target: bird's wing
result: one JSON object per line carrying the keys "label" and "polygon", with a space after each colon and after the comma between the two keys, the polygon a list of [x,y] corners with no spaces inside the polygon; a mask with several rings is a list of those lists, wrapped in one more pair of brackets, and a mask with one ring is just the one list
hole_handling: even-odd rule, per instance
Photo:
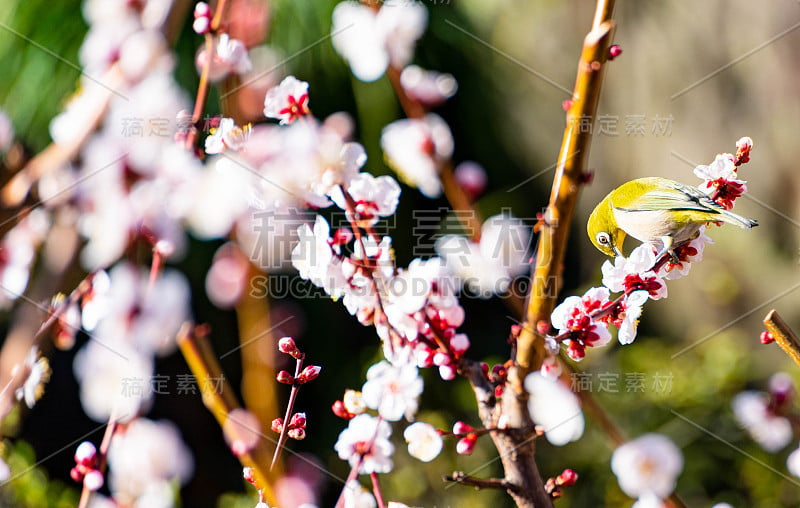
{"label": "bird's wing", "polygon": [[719,213],[724,210],[704,193],[697,188],[675,182],[670,182],[656,189],[641,193],[638,197],[624,207],[615,207],[616,209],[626,211],[646,211],[675,210],[691,210],[712,213]]}

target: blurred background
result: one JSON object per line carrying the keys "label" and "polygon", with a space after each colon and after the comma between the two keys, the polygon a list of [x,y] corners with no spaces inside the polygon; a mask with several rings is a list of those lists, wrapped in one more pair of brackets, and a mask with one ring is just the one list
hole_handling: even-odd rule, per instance
{"label": "blurred background", "polygon": [[[573,226],[562,295],[578,294],[600,282],[602,257],[585,238],[585,221],[592,208],[609,190],[632,178],[658,175],[696,185],[693,166],[710,163],[718,152],[735,152],[735,141],[746,134],[754,140],[753,160],[739,171],[750,192],[738,202],[737,213],[760,221],[757,229],[713,228],[703,262],[694,266],[689,277],[670,283],[668,299],[646,305],[635,345],[593,349],[581,365],[593,382],[596,398],[632,437],[648,432],[664,432],[680,446],[686,462],[676,490],[689,506],[709,506],[723,500],[735,506],[798,506],[800,487],[786,472],[786,457],[794,445],[772,455],[762,451],[735,422],[729,400],[742,389],[764,389],[772,373],[783,370],[800,382],[796,366],[776,346],[760,346],[761,318],[775,307],[795,330],[800,330],[799,232],[800,79],[800,2],[776,0],[764,4],[735,0],[650,2],[618,1],[616,41],[624,51],[607,69],[589,164],[595,180],[583,190]],[[458,93],[437,111],[451,126],[455,141],[454,161],[477,160],[488,172],[488,187],[476,205],[485,218],[509,207],[516,216],[530,220],[546,205],[564,125],[563,101],[569,98],[582,41],[592,21],[594,3],[587,1],[424,1],[430,16],[428,30],[417,46],[415,64],[451,74],[458,80]],[[379,146],[381,128],[403,114],[386,77],[369,84],[355,79],[328,39],[334,0],[239,0],[231,2],[257,70],[278,66],[268,77],[272,84],[288,73],[310,83],[311,106],[318,119],[345,110],[355,118],[357,136],[370,155],[366,168],[374,174],[389,173]],[[320,506],[332,506],[349,469],[332,448],[344,425],[329,409],[346,388],[360,388],[367,366],[381,358],[377,338],[330,299],[284,297],[265,300],[260,310],[278,325],[274,336],[293,335],[312,361],[323,365],[321,378],[301,390],[297,406],[309,415],[308,439],[288,445],[305,460],[288,455],[286,469],[307,479],[320,496]],[[27,157],[50,144],[49,122],[65,105],[78,85],[79,50],[87,29],[79,1],[7,0],[0,4],[0,106],[8,114]],[[5,432],[12,471],[37,466],[10,483],[5,506],[74,506],[79,493],[69,477],[75,440],[99,440],[103,431],[82,412],[71,364],[76,349],[49,353],[53,374],[43,398],[32,411],[15,413]],[[221,430],[196,395],[157,396],[150,417],[174,420],[196,458],[194,477],[182,490],[183,507],[254,506],[255,496],[223,441]],[[504,494],[445,486],[440,477],[457,469],[488,477],[501,473],[490,442],[481,440],[473,456],[456,456],[452,441],[438,459],[426,465],[408,457],[399,438],[394,473],[385,477],[386,497],[416,506],[512,506]],[[559,506],[628,506],[633,502],[622,493],[609,466],[611,448],[589,416],[583,438],[560,449],[543,442],[538,453],[542,473],[552,477],[568,466],[581,474],[578,486],[568,489]],[[214,307],[203,286],[214,253],[221,243],[191,239],[190,256],[173,265],[190,277],[194,319],[212,325],[215,351],[235,349],[239,331],[235,313]],[[502,301],[465,298],[465,331],[472,339],[471,357],[495,364],[507,360],[508,310]],[[426,387],[417,418],[447,429],[458,419],[477,425],[474,400],[465,381],[443,382],[432,372],[424,372]],[[193,61],[201,40],[191,29],[191,5],[186,1],[174,26],[175,77],[191,98],[199,82]],[[411,211],[448,206],[445,200],[429,200],[405,185],[392,233],[399,266],[412,260]],[[282,360],[255,348],[244,348],[221,360],[227,378],[237,390],[242,385],[242,357],[261,354],[278,369]],[[237,95],[242,116],[260,114],[265,88]],[[158,361],[156,372],[172,376],[190,371],[178,353]],[[206,108],[209,116],[221,112],[219,89],[213,88]],[[627,377],[644,377],[644,391],[626,389]],[[18,308],[4,312],[0,326],[8,328]],[[285,281],[297,274],[270,274]],[[286,401],[288,390],[277,390],[280,401]]]}

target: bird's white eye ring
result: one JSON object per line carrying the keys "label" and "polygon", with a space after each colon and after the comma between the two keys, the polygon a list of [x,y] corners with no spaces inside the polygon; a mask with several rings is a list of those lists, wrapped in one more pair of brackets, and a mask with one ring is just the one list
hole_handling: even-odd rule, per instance
{"label": "bird's white eye ring", "polygon": [[610,244],[611,239],[609,234],[605,232],[601,232],[596,235],[596,239],[599,244],[602,245],[606,245]]}

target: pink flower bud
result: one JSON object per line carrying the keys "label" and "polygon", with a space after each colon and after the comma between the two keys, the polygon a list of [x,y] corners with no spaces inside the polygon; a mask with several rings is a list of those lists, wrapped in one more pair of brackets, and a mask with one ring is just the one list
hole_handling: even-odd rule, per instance
{"label": "pink flower bud", "polygon": [[211,10],[209,6],[206,2],[198,2],[195,7],[194,14],[194,18],[201,17],[211,17]]}
{"label": "pink flower bud", "polygon": [[290,429],[287,433],[288,437],[289,437],[296,440],[302,440],[306,437],[306,433],[305,429],[301,428],[296,428],[294,429]]}
{"label": "pink flower bud", "polygon": [[256,480],[255,475],[253,468],[249,467],[244,467],[243,470],[243,478],[247,481],[252,484],[255,484]]}
{"label": "pink flower bud", "polygon": [[283,419],[281,418],[277,418],[272,421],[271,426],[271,430],[274,432],[278,433],[282,432],[283,426]]}
{"label": "pink flower bud", "polygon": [[279,340],[278,344],[278,348],[280,352],[290,355],[297,358],[296,354],[300,352],[297,347],[295,341],[290,337],[284,337]]}
{"label": "pink flower bud", "polygon": [[773,336],[770,332],[766,331],[763,331],[760,335],[760,342],[765,345],[774,342],[775,340]]}
{"label": "pink flower bud", "polygon": [[355,415],[348,412],[344,404],[341,400],[337,400],[332,406],[332,410],[335,415],[343,419],[348,420],[352,419]]}
{"label": "pink flower bud", "polygon": [[457,435],[465,435],[473,431],[474,429],[463,421],[457,421],[453,427],[453,433]]}
{"label": "pink flower bud", "polygon": [[85,476],[83,482],[84,486],[89,490],[94,492],[98,490],[102,487],[104,483],[104,479],[103,475],[100,471],[96,470],[90,470]]}
{"label": "pink flower bud", "polygon": [[204,35],[210,31],[210,23],[209,18],[205,17],[198,17],[192,22],[192,27],[195,32],[200,35]]}
{"label": "pink flower bud", "polygon": [[450,347],[457,355],[461,355],[469,349],[470,343],[469,339],[466,334],[455,334],[450,340]]}
{"label": "pink flower bud", "polygon": [[73,467],[70,471],[70,478],[76,482],[82,482],[84,477],[84,473],[82,469],[77,466]]}
{"label": "pink flower bud", "polygon": [[456,376],[456,370],[453,366],[449,365],[443,365],[439,367],[439,373],[441,378],[446,381],[453,380]]}
{"label": "pink flower bud", "polygon": [[297,378],[297,384],[304,384],[315,379],[319,376],[321,370],[320,366],[311,365],[304,368],[303,370]]}
{"label": "pink flower bud", "polygon": [[609,47],[608,54],[608,60],[612,60],[621,55],[623,51],[621,47],[618,45],[614,44]]}
{"label": "pink flower bud", "polygon": [[477,435],[473,434],[470,434],[465,437],[461,439],[457,442],[456,449],[457,453],[467,455],[471,454],[474,450],[475,445],[477,441]]}
{"label": "pink flower bud", "polygon": [[466,161],[461,163],[455,168],[454,173],[455,179],[473,201],[485,190],[488,179],[486,172],[480,164],[470,161]]}
{"label": "pink flower bud", "polygon": [[753,140],[749,137],[742,137],[737,141],[736,145],[737,151],[735,161],[736,166],[749,162],[750,158],[750,152],[753,146]]}
{"label": "pink flower bud", "polygon": [[295,413],[292,417],[289,425],[291,429],[300,428],[304,428],[306,425],[306,413]]}
{"label": "pink flower bud", "polygon": [[291,373],[282,369],[277,375],[276,378],[278,382],[286,384],[294,384],[295,380]]}
{"label": "pink flower bud", "polygon": [[433,364],[437,366],[441,366],[449,364],[451,360],[450,355],[442,351],[437,351],[433,357]]}
{"label": "pink flower bud", "polygon": [[88,441],[80,444],[76,450],[74,458],[77,465],[87,467],[93,467],[96,457],[96,449],[95,445]]}
{"label": "pink flower bud", "polygon": [[573,485],[577,482],[578,478],[578,474],[574,471],[570,469],[565,469],[556,479],[556,484],[560,486],[569,486]]}

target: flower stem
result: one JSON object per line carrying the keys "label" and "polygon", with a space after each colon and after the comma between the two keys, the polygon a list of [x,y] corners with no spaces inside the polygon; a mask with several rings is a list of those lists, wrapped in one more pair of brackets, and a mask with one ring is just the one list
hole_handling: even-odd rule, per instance
{"label": "flower stem", "polygon": [[[97,456],[97,470],[104,474],[106,468],[108,451],[113,437],[119,425],[117,411],[117,407],[113,408],[107,425],[104,434]],[[84,486],[81,493],[78,508],[86,508],[94,492]]]}
{"label": "flower stem", "polygon": [[[287,438],[287,436],[290,420],[292,416],[295,403],[300,386],[296,382],[292,384],[292,387],[279,439],[275,449],[270,467],[270,471],[274,467]],[[303,357],[301,357],[296,359],[296,365],[294,377],[295,381],[302,371],[303,363]]]}
{"label": "flower stem", "polygon": [[377,474],[373,471],[370,475],[373,487],[373,492],[377,502],[378,508],[385,508],[385,503],[382,494]]}

